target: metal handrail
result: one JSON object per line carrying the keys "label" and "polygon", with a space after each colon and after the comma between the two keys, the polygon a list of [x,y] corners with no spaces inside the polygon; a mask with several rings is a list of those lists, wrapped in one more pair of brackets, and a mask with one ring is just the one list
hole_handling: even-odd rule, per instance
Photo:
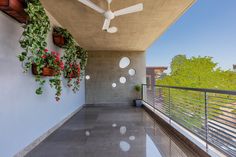
{"label": "metal handrail", "polygon": [[[234,125],[236,124],[234,115],[236,114],[228,110],[236,110],[236,91],[232,91],[215,89],[198,88],[182,87],[175,86],[157,85],[152,85],[142,84],[142,97],[143,101],[147,103],[170,119],[172,121],[174,121],[187,130],[194,134],[201,139],[205,141],[206,145],[206,150],[208,153],[208,144],[216,148],[225,154],[229,156],[236,156],[236,146],[232,145],[236,142],[235,129]],[[145,94],[144,92],[145,88],[147,91],[146,96],[151,100],[144,98]],[[201,97],[197,98],[198,92],[199,92]],[[192,123],[191,119],[196,121]],[[221,109],[225,107],[225,110]],[[178,94],[174,96],[173,94]],[[151,87],[150,89],[147,87]],[[183,116],[179,116],[182,114]]]}
{"label": "metal handrail", "polygon": [[197,88],[185,87],[175,86],[159,85],[155,85],[141,84],[143,85],[150,86],[163,87],[168,88],[179,89],[186,90],[197,91],[211,93],[226,94],[232,95],[236,95],[236,91],[228,90],[211,89],[205,88]]}

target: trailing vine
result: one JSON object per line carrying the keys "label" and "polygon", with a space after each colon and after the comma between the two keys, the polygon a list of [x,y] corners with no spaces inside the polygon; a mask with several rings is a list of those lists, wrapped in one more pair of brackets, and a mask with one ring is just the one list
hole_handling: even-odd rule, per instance
{"label": "trailing vine", "polygon": [[[47,46],[47,42],[46,41],[47,35],[50,30],[50,22],[48,17],[40,1],[38,0],[30,0],[25,2],[27,2],[27,7],[25,10],[29,17],[27,23],[23,26],[24,30],[21,38],[19,42],[21,46],[24,50],[18,57],[19,59],[22,63],[24,71],[25,72],[29,71],[33,64],[36,65],[38,75],[35,76],[35,81],[39,83],[39,87],[37,88],[35,92],[39,95],[43,93],[43,92],[42,88],[46,81],[41,75],[43,67],[48,66],[49,66],[49,63],[46,61],[44,56],[46,52],[45,51],[45,47]],[[59,98],[61,94],[61,82],[60,78],[61,72],[60,72],[52,78],[49,79],[50,85],[56,89],[56,100],[59,100]],[[54,60],[53,59],[49,60],[50,64],[51,68],[54,63],[52,63],[50,62]]]}
{"label": "trailing vine", "polygon": [[84,49],[78,46],[77,48],[77,52],[80,60],[81,73],[80,78],[82,80],[85,74],[85,70],[87,63],[88,55],[87,50]]}
{"label": "trailing vine", "polygon": [[80,82],[83,78],[84,74],[84,70],[87,62],[87,52],[82,48],[78,46],[78,45],[73,38],[73,37],[67,30],[60,27],[55,27],[54,29],[54,33],[62,35],[65,39],[65,45],[62,46],[63,49],[65,49],[65,52],[63,57],[61,58],[64,60],[65,64],[63,73],[66,79],[67,79],[67,83],[68,87],[71,87],[74,92],[78,91],[80,86]]}

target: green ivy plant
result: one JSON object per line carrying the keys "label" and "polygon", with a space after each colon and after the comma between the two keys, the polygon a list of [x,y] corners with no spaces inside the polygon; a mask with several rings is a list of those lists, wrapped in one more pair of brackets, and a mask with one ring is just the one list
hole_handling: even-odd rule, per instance
{"label": "green ivy plant", "polygon": [[[21,38],[19,42],[21,46],[24,50],[18,57],[20,61],[21,61],[23,66],[24,72],[28,72],[34,63],[35,64],[37,68],[37,73],[40,74],[42,73],[42,70],[45,65],[45,58],[43,57],[45,54],[45,47],[47,46],[47,42],[46,41],[47,35],[50,30],[50,22],[48,17],[40,1],[38,0],[28,0],[27,2],[26,0],[27,6],[25,10],[28,15],[28,19],[26,24],[23,26],[24,30],[22,34]],[[60,75],[59,73],[58,75],[53,77],[49,79],[50,85],[56,89],[57,90],[56,95],[56,99],[59,100],[60,93],[61,89],[61,80],[59,79]],[[43,93],[43,92],[42,88],[46,81],[41,75],[36,75],[35,80],[39,83],[39,87],[37,88],[35,92],[39,95]]]}
{"label": "green ivy plant", "polygon": [[78,47],[78,51],[77,51],[80,61],[80,69],[81,67],[80,76],[80,81],[84,78],[85,74],[85,69],[87,64],[88,56],[87,50],[84,49],[80,47]]}
{"label": "green ivy plant", "polygon": [[[69,88],[70,86],[74,92],[78,91],[80,86],[80,82],[83,78],[84,76],[84,72],[87,62],[87,57],[88,59],[87,52],[87,51],[80,47],[75,41],[73,37],[66,29],[59,27],[54,27],[54,33],[61,35],[65,38],[65,45],[62,46],[63,49],[65,49],[65,52],[63,57],[62,58],[64,61],[65,62],[63,74],[67,80],[67,84]],[[70,77],[70,74],[74,74],[73,77]]]}
{"label": "green ivy plant", "polygon": [[64,64],[60,57],[60,54],[57,52],[49,52],[46,48],[44,51],[44,55],[42,57],[44,60],[44,67],[48,67],[47,68],[53,69],[54,73],[55,73],[53,77],[49,79],[50,85],[50,86],[55,88],[56,90],[56,97],[55,97],[58,102],[60,99],[61,94],[62,90],[61,84],[61,72],[64,68]]}

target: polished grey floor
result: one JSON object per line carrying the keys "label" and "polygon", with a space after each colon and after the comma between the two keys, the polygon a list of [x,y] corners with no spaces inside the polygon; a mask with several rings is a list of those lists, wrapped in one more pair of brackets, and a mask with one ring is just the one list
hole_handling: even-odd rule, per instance
{"label": "polished grey floor", "polygon": [[29,153],[25,157],[198,157],[188,149],[177,141],[166,134],[162,129],[142,108],[138,108],[123,106],[116,107],[112,106],[89,106],[84,108],[60,128]]}

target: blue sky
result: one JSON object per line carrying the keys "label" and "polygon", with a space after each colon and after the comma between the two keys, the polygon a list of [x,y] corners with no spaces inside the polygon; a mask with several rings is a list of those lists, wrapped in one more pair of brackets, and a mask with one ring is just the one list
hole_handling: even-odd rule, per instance
{"label": "blue sky", "polygon": [[175,55],[180,54],[185,54],[189,57],[194,56],[211,56],[215,62],[219,63],[219,67],[226,70],[228,69],[232,69],[232,64],[236,64],[236,0],[198,0],[182,17],[165,32],[162,36],[153,43],[147,51],[147,66],[169,66],[171,60]]}

